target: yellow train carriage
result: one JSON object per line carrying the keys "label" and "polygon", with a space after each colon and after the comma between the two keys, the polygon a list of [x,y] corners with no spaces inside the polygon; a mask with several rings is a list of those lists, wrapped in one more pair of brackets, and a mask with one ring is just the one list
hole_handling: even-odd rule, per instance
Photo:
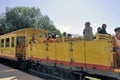
{"label": "yellow train carriage", "polygon": [[31,28],[25,28],[27,29],[23,29],[19,30],[9,33],[1,35],[0,36],[0,57],[5,57],[3,58],[11,59],[15,60],[22,59],[26,60],[27,48],[27,47],[29,43],[29,41],[33,36],[40,37],[39,39],[43,39],[44,36],[45,38],[45,36],[47,32],[47,31],[39,29]]}
{"label": "yellow train carriage", "polygon": [[[0,36],[0,57],[11,58],[9,59],[19,60],[23,60],[25,61],[32,60],[35,62],[39,62],[55,64],[58,66],[59,65],[66,66],[71,69],[82,70],[91,74],[103,75],[104,76],[114,77],[120,79],[120,66],[116,64],[118,63],[118,62],[115,56],[116,56],[116,53],[114,51],[113,53],[112,37],[111,35],[106,35],[98,34],[96,35],[96,39],[88,41],[84,40],[80,38],[76,38],[64,39],[63,37],[62,41],[58,42],[54,41],[50,42],[44,42],[45,39],[46,41],[46,37],[47,31],[41,29],[27,28],[25,29],[23,29],[6,34]],[[35,37],[36,38],[36,42],[34,42],[31,40]]]}
{"label": "yellow train carriage", "polygon": [[13,31],[12,33],[11,33],[5,34],[0,36],[0,57],[2,57],[16,60],[16,51],[15,44],[16,46],[15,42],[16,44],[16,38],[15,40],[16,36]]}
{"label": "yellow train carriage", "polygon": [[116,66],[116,62],[117,62],[115,58],[114,57],[113,47],[112,42],[112,36],[110,35],[103,35],[97,34],[96,39],[95,39],[91,41],[86,41],[82,39],[75,39],[73,38],[61,41],[62,42],[51,42],[31,44],[28,45],[28,50],[27,57],[30,58],[35,61],[39,62],[40,61],[54,63],[60,65],[60,64],[65,66],[69,66],[69,68],[73,67],[77,69],[79,66],[79,68],[83,68],[86,72],[89,72],[93,74],[98,74],[106,76],[115,77],[115,76],[120,78],[120,77],[119,73],[117,73],[120,69],[118,67],[120,66]]}
{"label": "yellow train carriage", "polygon": [[105,70],[103,69],[108,69],[108,70],[112,68],[113,64],[113,55],[110,54],[113,54],[112,47],[113,49],[111,39],[109,38],[111,40],[100,39],[102,40],[98,39],[91,41],[86,41],[82,40],[82,39],[78,41],[77,39],[77,41],[75,40],[71,41],[71,40],[63,42],[62,41],[60,42],[56,42],[50,43],[52,42],[44,43],[39,43],[33,44],[29,44],[27,57],[31,57],[35,59],[53,61],[55,63],[57,60],[57,63],[62,63],[69,64],[70,62],[70,65],[83,66],[91,68],[97,68],[101,69]]}

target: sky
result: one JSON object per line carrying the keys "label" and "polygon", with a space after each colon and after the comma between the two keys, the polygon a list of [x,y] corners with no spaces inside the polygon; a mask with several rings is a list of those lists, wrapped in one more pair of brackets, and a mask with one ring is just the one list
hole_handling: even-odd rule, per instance
{"label": "sky", "polygon": [[5,12],[6,7],[12,8],[17,7],[23,6],[28,7],[39,7],[43,15],[48,15],[53,22],[53,24],[62,32],[66,31],[65,32],[74,34],[78,34],[82,35],[84,27],[85,22],[91,22],[91,26],[93,29],[93,33],[95,34],[97,30],[97,27],[101,27],[102,24],[107,24],[107,32],[111,34],[114,34],[114,28],[119,27],[120,27],[120,9],[120,0],[0,0],[0,14]]}

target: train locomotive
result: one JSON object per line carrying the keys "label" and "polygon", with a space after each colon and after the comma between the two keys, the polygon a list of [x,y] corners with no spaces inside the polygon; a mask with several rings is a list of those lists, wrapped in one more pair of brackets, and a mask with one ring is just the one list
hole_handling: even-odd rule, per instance
{"label": "train locomotive", "polygon": [[[104,80],[107,78],[106,80],[116,80],[120,79],[120,65],[117,63],[119,63],[117,53],[113,51],[113,49],[112,36],[110,35],[96,34],[96,38],[93,40],[85,40],[79,37],[77,38],[68,38],[62,37],[61,41],[51,40],[47,40],[46,36],[48,32],[45,30],[33,28],[24,28],[26,29],[21,29],[16,31],[1,35],[0,36],[0,57],[6,59],[10,60],[14,62],[18,63],[17,66],[21,65],[27,69],[33,69],[39,72],[42,72],[48,74],[48,73],[57,77],[65,78],[65,80],[85,80],[85,77],[88,76],[95,76],[99,77],[100,76],[104,76]],[[34,36],[36,38],[36,42],[33,42],[32,40]]]}

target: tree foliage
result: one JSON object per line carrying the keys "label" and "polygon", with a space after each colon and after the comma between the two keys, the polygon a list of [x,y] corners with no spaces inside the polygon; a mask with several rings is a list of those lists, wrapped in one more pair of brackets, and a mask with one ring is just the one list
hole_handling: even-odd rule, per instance
{"label": "tree foliage", "polygon": [[50,19],[47,15],[42,15],[42,13],[41,13],[39,8],[31,7],[33,8],[25,7],[16,7],[14,8],[6,8],[6,10],[5,14],[0,16],[0,34],[2,34],[13,31],[24,28],[39,28],[44,29],[49,31],[50,34],[52,31],[53,31],[60,35],[60,31],[57,29],[56,28],[52,21]]}

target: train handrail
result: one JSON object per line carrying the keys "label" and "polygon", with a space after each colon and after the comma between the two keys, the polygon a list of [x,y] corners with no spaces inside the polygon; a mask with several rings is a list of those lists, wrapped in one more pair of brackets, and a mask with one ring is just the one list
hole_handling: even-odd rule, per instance
{"label": "train handrail", "polygon": [[96,33],[96,40],[105,40],[112,41],[112,35],[108,34],[102,34]]}

